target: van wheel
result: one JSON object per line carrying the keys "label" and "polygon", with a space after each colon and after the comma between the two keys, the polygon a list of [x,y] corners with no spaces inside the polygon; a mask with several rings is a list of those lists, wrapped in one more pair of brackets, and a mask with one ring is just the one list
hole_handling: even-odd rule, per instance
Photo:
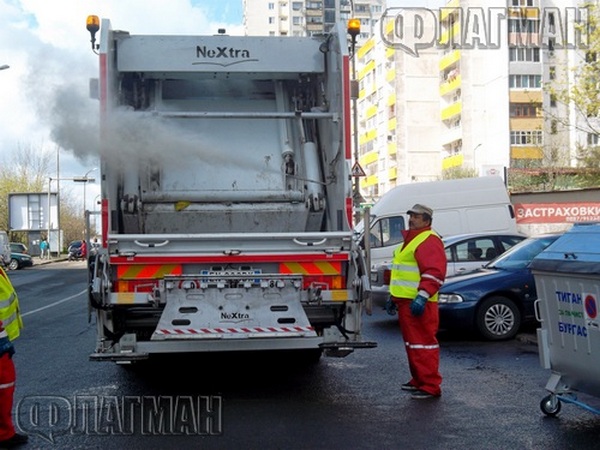
{"label": "van wheel", "polygon": [[18,261],[15,259],[11,259],[10,264],[9,262],[8,268],[11,270],[17,270],[19,267]]}
{"label": "van wheel", "polygon": [[519,309],[513,301],[507,298],[498,296],[494,296],[484,300],[478,309],[476,316],[476,325],[479,332],[486,340],[504,340],[514,338],[518,331],[521,325],[521,313]]}

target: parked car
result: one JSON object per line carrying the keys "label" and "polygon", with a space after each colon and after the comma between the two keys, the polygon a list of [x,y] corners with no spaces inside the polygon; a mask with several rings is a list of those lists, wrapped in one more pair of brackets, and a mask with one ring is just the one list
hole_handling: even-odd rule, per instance
{"label": "parked car", "polygon": [[[486,232],[455,235],[443,238],[448,262],[447,269],[447,276],[464,273],[478,269],[526,238],[525,234],[507,233],[498,234]],[[385,263],[378,266],[371,273],[371,291],[374,304],[384,306],[389,296],[390,264]],[[388,312],[394,314],[393,309]]]}
{"label": "parked car", "polygon": [[33,260],[30,255],[22,253],[15,252],[11,252],[10,261],[7,266],[11,270],[15,270],[33,266]]}
{"label": "parked car", "polygon": [[10,257],[10,252],[11,252],[10,248],[8,234],[4,231],[0,231],[0,264],[7,266],[10,262],[11,258]]}
{"label": "parked car", "polygon": [[558,238],[561,234],[553,234],[527,238],[504,253],[480,269],[466,274],[447,278],[439,293],[440,328],[477,331],[486,340],[500,340],[513,338],[524,322],[534,320],[534,303],[537,298],[534,276],[529,268],[530,261]]}
{"label": "parked car", "polygon": [[16,253],[28,254],[28,248],[25,244],[16,242],[10,242],[10,246],[11,252]]}
{"label": "parked car", "polygon": [[82,249],[83,241],[79,240],[76,240],[71,242],[68,247],[67,253],[68,259],[69,261],[82,259],[85,255],[82,255]]}

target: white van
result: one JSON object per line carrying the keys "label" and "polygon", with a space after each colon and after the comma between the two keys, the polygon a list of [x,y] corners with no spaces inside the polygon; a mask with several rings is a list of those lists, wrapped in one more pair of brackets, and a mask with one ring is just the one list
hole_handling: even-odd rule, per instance
{"label": "white van", "polygon": [[[380,199],[370,210],[370,226],[371,264],[372,268],[391,261],[394,249],[402,241],[401,230],[408,228],[408,217],[406,213],[417,202],[433,209],[433,229],[443,237],[453,235],[477,232],[496,232],[517,233],[517,228],[514,210],[510,201],[507,190],[502,179],[497,176],[481,177],[406,184],[398,186],[383,195]],[[363,222],[355,227],[361,240],[363,232]]]}
{"label": "white van", "polygon": [[6,267],[10,263],[11,259],[11,252],[9,240],[7,233],[4,231],[0,231],[0,259],[2,264]]}

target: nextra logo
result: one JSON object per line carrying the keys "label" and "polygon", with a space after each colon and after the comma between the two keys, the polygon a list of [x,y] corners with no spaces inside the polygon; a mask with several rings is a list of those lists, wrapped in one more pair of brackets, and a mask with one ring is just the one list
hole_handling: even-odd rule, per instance
{"label": "nextra logo", "polygon": [[559,49],[589,49],[589,7],[570,7],[564,8],[552,7],[544,8],[526,7],[522,8],[490,7],[471,7],[465,8],[451,7],[434,10],[425,8],[408,8],[394,7],[385,10],[380,21],[380,31],[383,42],[386,46],[398,49],[415,56],[419,56],[419,51],[431,48],[468,50],[475,49],[498,49],[505,45],[521,47],[537,47],[550,50]]}

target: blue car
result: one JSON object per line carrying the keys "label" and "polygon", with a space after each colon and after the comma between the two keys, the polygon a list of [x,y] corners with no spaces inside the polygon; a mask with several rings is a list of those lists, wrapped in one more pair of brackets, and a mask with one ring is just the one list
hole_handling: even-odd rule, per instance
{"label": "blue car", "polygon": [[477,332],[486,340],[501,340],[514,338],[523,323],[534,318],[534,302],[537,298],[534,276],[528,266],[532,259],[558,238],[562,234],[554,234],[528,238],[513,247],[483,267],[467,274],[449,277],[440,290],[439,299],[440,329],[468,330]]}

